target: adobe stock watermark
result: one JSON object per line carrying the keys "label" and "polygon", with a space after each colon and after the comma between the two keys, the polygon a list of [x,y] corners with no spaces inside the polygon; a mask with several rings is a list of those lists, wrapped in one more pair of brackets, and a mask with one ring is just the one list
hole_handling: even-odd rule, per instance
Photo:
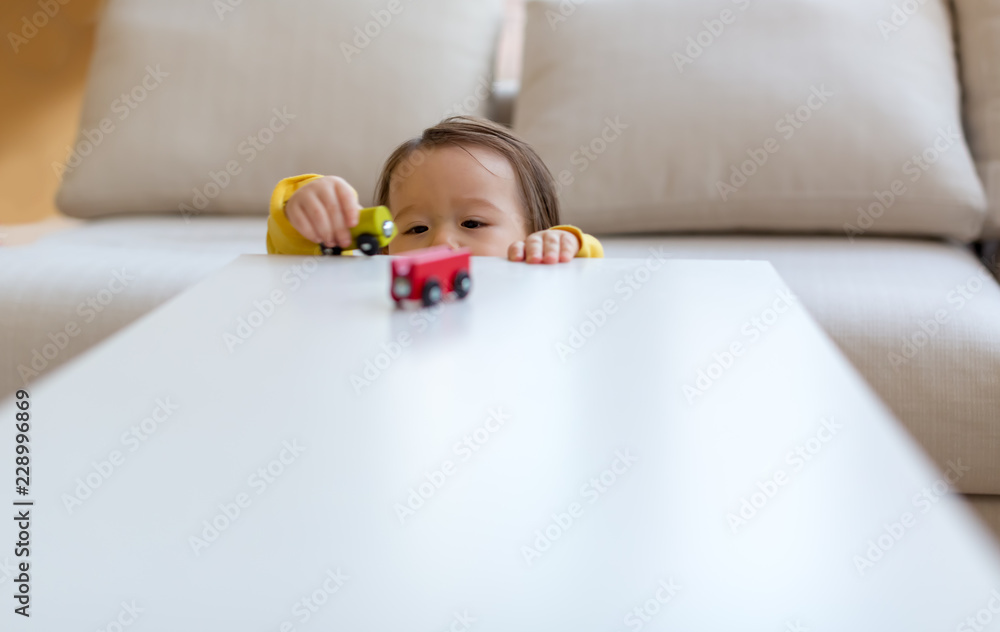
{"label": "adobe stock watermark", "polygon": [[557,195],[561,194],[564,188],[572,186],[576,181],[578,175],[582,174],[606,152],[612,144],[621,138],[623,132],[631,126],[623,122],[619,115],[613,119],[609,117],[604,119],[604,128],[590,142],[580,145],[579,149],[570,156],[569,160],[571,165],[576,167],[576,175],[569,169],[563,169],[555,175],[556,191]]}
{"label": "adobe stock watermark", "polygon": [[220,22],[224,21],[228,14],[233,13],[237,8],[243,4],[243,0],[213,0],[212,5]]}
{"label": "adobe stock watermark", "polygon": [[877,27],[884,40],[888,42],[892,36],[902,30],[917,13],[921,10],[928,0],[903,0],[902,2],[893,4],[889,17],[877,20]]}
{"label": "adobe stock watermark", "polygon": [[76,486],[72,493],[62,493],[61,499],[68,514],[72,515],[81,506],[109,479],[125,465],[128,455],[134,453],[146,442],[157,433],[161,425],[167,422],[179,409],[179,405],[168,396],[156,399],[151,412],[120,435],[120,444],[127,450],[113,449],[102,459],[91,462],[91,470],[75,480]]}
{"label": "adobe stock watermark", "polygon": [[196,558],[213,544],[242,517],[247,509],[252,506],[254,498],[263,494],[273,487],[291,465],[298,460],[306,448],[300,444],[296,438],[283,442],[281,449],[275,457],[249,475],[246,480],[246,486],[256,493],[252,497],[249,491],[241,491],[234,496],[231,501],[227,500],[218,505],[219,512],[210,518],[202,522],[201,529],[197,534],[189,536],[188,542]]}
{"label": "adobe stock watermark", "polygon": [[296,623],[303,625],[307,624],[334,597],[351,578],[338,567],[335,571],[329,567],[325,573],[320,584],[311,592],[297,600],[291,607],[291,619],[283,621],[277,628],[282,632],[294,632]]}
{"label": "adobe stock watermark", "polygon": [[480,112],[484,104],[489,101],[492,95],[492,82],[487,77],[480,77],[472,93],[465,97],[462,101],[453,104],[442,114],[442,120],[457,116],[472,116]]}
{"label": "adobe stock watermark", "polygon": [[937,129],[937,135],[933,143],[917,154],[912,155],[904,164],[902,168],[903,177],[893,180],[887,188],[873,193],[874,200],[866,207],[859,207],[856,225],[845,222],[843,229],[852,243],[855,236],[864,235],[903,196],[908,192],[907,182],[914,185],[952,148],[963,140],[962,132],[953,126]]}
{"label": "adobe stock watermark", "polygon": [[561,539],[575,526],[583,516],[587,505],[592,505],[600,500],[635,464],[639,460],[627,449],[615,451],[615,457],[607,467],[580,487],[579,496],[586,501],[586,505],[580,500],[574,500],[567,505],[564,511],[553,512],[550,516],[551,520],[546,526],[534,532],[534,539],[528,544],[521,546],[521,555],[529,568],[547,552],[552,548],[553,544]]}
{"label": "adobe stock watermark", "polygon": [[811,437],[786,453],[784,462],[791,469],[778,468],[762,480],[755,482],[756,491],[739,499],[739,509],[727,514],[726,519],[731,531],[735,535],[761,512],[767,505],[785,487],[815,458],[822,452],[827,444],[843,430],[843,424],[836,422],[831,416],[821,420],[819,430]]}
{"label": "adobe stock watermark", "polygon": [[[760,146],[746,150],[748,158],[739,164],[730,166],[730,176],[728,181],[718,180],[716,184],[716,190],[724,202],[744,187],[752,177],[767,165],[771,158],[781,150],[782,142],[773,137],[767,137]],[[810,94],[802,105],[787,113],[775,122],[774,128],[785,142],[791,141],[796,134],[800,130],[812,119],[814,114],[823,109],[835,93],[826,88],[824,83],[819,86],[812,86]]]}
{"label": "adobe stock watermark", "polygon": [[[370,46],[375,40],[381,36],[394,20],[398,16],[404,11],[406,7],[403,0],[389,0],[384,8],[370,11],[371,19],[361,26],[356,26],[353,32],[355,37],[349,42],[341,41],[340,48],[348,64]],[[406,0],[407,4],[414,0]]]}
{"label": "adobe stock watermark", "polygon": [[915,527],[920,516],[929,513],[945,495],[956,491],[953,486],[971,470],[970,466],[963,465],[960,458],[946,462],[947,467],[942,477],[935,480],[912,496],[911,503],[919,513],[905,511],[896,520],[883,524],[883,530],[867,543],[867,547],[862,553],[854,555],[853,562],[859,576],[863,576],[881,560],[885,558],[889,551]]}
{"label": "adobe stock watermark", "polygon": [[476,618],[469,614],[468,609],[461,612],[454,612],[447,628],[440,628],[435,632],[469,632],[477,621]]}
{"label": "adobe stock watermark", "polygon": [[405,349],[409,348],[413,341],[412,337],[409,332],[403,331],[398,334],[395,339],[381,344],[379,351],[372,357],[366,360],[360,373],[352,373],[350,377],[351,385],[357,395],[370,386],[387,371],[394,361],[400,357]]}
{"label": "adobe stock watermark", "polygon": [[649,248],[650,256],[643,264],[626,274],[624,278],[615,283],[613,291],[622,298],[607,298],[595,310],[587,310],[585,317],[577,325],[570,328],[568,338],[555,342],[555,350],[563,362],[583,348],[609,321],[617,313],[624,303],[630,300],[665,264],[669,256],[661,246],[656,250]]}
{"label": "adobe stock watermark", "polygon": [[423,148],[419,148],[409,152],[401,161],[394,172],[394,175],[404,179],[409,177],[414,173],[416,169],[424,164],[431,150]]}
{"label": "adobe stock watermark", "polygon": [[412,517],[431,500],[458,471],[458,465],[468,462],[492,440],[493,436],[503,428],[511,418],[499,407],[492,410],[484,422],[472,432],[467,434],[452,446],[452,452],[458,458],[457,462],[451,458],[443,460],[439,467],[423,474],[425,480],[415,487],[411,487],[405,501],[395,503],[393,509],[401,525],[405,526],[407,520]]}
{"label": "adobe stock watermark", "polygon": [[578,7],[589,1],[587,0],[561,0],[558,6],[558,10],[549,9],[544,13],[551,30],[555,32],[560,24],[565,23],[576,11]]}
{"label": "adobe stock watermark", "polygon": [[730,345],[720,352],[714,353],[711,361],[703,369],[699,369],[694,384],[683,384],[682,389],[689,405],[705,395],[737,362],[754,345],[777,324],[781,317],[800,304],[798,298],[786,288],[775,291],[776,297],[773,302],[758,315],[747,320],[740,328],[741,339],[733,341]]}
{"label": "adobe stock watermark", "polygon": [[624,624],[636,632],[640,631],[659,614],[665,606],[672,602],[682,587],[676,584],[674,580],[670,578],[659,582],[656,590],[650,598],[630,610],[624,617]]}
{"label": "adobe stock watermark", "polygon": [[[722,37],[728,27],[736,23],[740,14],[731,9],[724,9],[714,18],[707,19],[702,22],[703,29],[693,36],[687,37],[686,46],[682,51],[673,53],[673,60],[679,72],[683,74],[685,67],[693,64],[698,59]],[[731,0],[741,13],[746,11],[751,6],[751,0]]]}
{"label": "adobe stock watermark", "polygon": [[352,373],[349,379],[356,395],[360,395],[362,391],[371,386],[390,369],[392,365],[414,341],[416,336],[426,331],[433,323],[437,321],[446,307],[445,303],[439,303],[409,315],[409,330],[398,333],[394,338],[381,344],[371,357],[366,359],[361,369]]}
{"label": "adobe stock watermark", "polygon": [[995,281],[988,269],[980,268],[976,273],[954,287],[945,297],[948,306],[937,309],[931,318],[919,320],[917,328],[910,334],[904,337],[898,349],[889,351],[888,358],[890,365],[897,373],[902,366],[906,365],[918,355],[936,338],[941,334],[954,316],[961,311],[987,287],[993,287]]}
{"label": "adobe stock watermark", "polygon": [[989,595],[989,601],[980,609],[974,614],[969,616],[956,628],[956,632],[984,632],[992,623],[997,616],[1000,615],[1000,590],[994,588]]}
{"label": "adobe stock watermark", "polygon": [[144,612],[143,608],[137,605],[135,599],[128,602],[124,601],[120,603],[120,609],[117,615],[105,625],[97,629],[97,632],[122,632],[129,628],[137,622],[140,614]]}
{"label": "adobe stock watermark", "polygon": [[75,311],[82,319],[82,323],[71,319],[61,329],[48,333],[49,342],[45,343],[39,348],[32,348],[31,359],[25,363],[18,364],[17,370],[25,388],[29,385],[30,380],[39,377],[49,366],[69,345],[71,340],[80,335],[86,326],[94,321],[115,299],[118,295],[125,291],[136,278],[124,268],[111,270],[111,278],[105,287],[78,304]]}
{"label": "adobe stock watermark", "polygon": [[68,4],[70,0],[37,0],[37,6],[41,9],[28,16],[22,16],[21,21],[21,27],[18,33],[9,30],[7,37],[14,53],[18,54],[21,48],[37,36],[39,32],[49,24],[50,20],[56,17],[64,6]]}
{"label": "adobe stock watermark", "polygon": [[[14,608],[14,613],[30,618],[30,588],[29,584],[30,578],[30,565],[26,562],[15,563],[10,557],[5,557],[0,565],[0,585],[5,584],[8,580],[12,580],[13,584],[11,588],[15,600],[22,605]],[[19,550],[15,544],[15,553]],[[25,594],[17,594],[23,592]]]}
{"label": "adobe stock watermark", "polygon": [[190,218],[198,215],[208,207],[210,203],[229,187],[233,180],[243,172],[243,167],[252,163],[274,140],[282,132],[296,119],[298,115],[288,112],[287,106],[272,109],[272,116],[267,124],[258,129],[256,133],[249,135],[235,147],[236,153],[243,158],[242,164],[238,159],[230,159],[216,171],[209,170],[208,179],[202,186],[193,188],[190,203],[182,203],[177,207],[186,223],[190,223]]}
{"label": "adobe stock watermark", "polygon": [[15,564],[10,557],[5,557],[1,563],[0,561],[0,585],[13,578],[15,574]]}
{"label": "adobe stock watermark", "polygon": [[[58,179],[75,170],[111,135],[118,129],[114,119],[109,115],[100,120],[95,128],[82,128],[79,133],[81,137],[73,147],[66,146],[67,157],[64,163],[54,162],[50,164]],[[125,121],[171,74],[162,70],[159,64],[146,66],[144,75],[139,82],[111,102],[110,111],[116,115],[119,123]]]}
{"label": "adobe stock watermark", "polygon": [[229,353],[233,354],[237,348],[243,345],[275,314],[279,307],[285,304],[289,295],[295,293],[303,284],[318,268],[320,256],[307,257],[303,262],[291,265],[282,275],[282,283],[286,286],[287,292],[280,289],[273,289],[267,297],[253,301],[251,310],[244,316],[239,316],[232,331],[223,331],[222,339]]}

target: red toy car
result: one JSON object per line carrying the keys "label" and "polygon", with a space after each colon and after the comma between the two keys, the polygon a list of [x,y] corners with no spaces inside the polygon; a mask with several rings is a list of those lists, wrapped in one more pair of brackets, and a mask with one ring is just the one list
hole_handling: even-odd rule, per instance
{"label": "red toy car", "polygon": [[431,306],[437,304],[451,291],[459,298],[463,298],[469,294],[472,284],[470,274],[470,252],[466,247],[455,251],[445,245],[413,251],[392,259],[392,274],[391,297],[399,304],[407,300],[421,300],[424,306]]}

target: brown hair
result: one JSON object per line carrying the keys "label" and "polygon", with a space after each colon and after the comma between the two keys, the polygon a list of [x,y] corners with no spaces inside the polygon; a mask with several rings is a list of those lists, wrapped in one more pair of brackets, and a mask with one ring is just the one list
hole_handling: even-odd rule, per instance
{"label": "brown hair", "polygon": [[559,225],[559,203],[553,176],[536,152],[525,142],[513,134],[509,129],[485,119],[463,116],[455,116],[447,119],[423,132],[421,136],[407,141],[398,147],[388,159],[383,167],[376,189],[375,198],[377,205],[388,205],[391,177],[398,171],[411,170],[422,162],[417,162],[419,151],[444,146],[476,146],[492,150],[506,158],[516,172],[517,176],[529,234]]}

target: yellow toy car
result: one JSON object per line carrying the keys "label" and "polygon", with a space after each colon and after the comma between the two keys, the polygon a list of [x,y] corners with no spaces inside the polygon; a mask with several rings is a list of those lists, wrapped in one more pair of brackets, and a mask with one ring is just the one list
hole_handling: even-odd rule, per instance
{"label": "yellow toy car", "polygon": [[[376,254],[393,240],[397,234],[397,230],[392,218],[390,210],[384,206],[362,209],[359,214],[359,222],[355,227],[351,228],[352,244],[348,250],[357,249],[369,257]],[[328,247],[321,245],[322,255],[340,255],[345,250],[339,247]]]}

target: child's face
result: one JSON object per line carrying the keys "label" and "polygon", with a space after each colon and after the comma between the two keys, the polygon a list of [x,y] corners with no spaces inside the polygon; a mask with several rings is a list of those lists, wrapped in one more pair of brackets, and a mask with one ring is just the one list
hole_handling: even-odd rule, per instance
{"label": "child's face", "polygon": [[394,254],[426,247],[445,245],[455,248],[467,247],[475,256],[507,256],[510,245],[527,237],[527,226],[516,173],[505,157],[489,149],[478,147],[443,146],[429,150],[417,150],[393,172],[390,187],[389,202],[399,234],[388,247],[388,254]]}

